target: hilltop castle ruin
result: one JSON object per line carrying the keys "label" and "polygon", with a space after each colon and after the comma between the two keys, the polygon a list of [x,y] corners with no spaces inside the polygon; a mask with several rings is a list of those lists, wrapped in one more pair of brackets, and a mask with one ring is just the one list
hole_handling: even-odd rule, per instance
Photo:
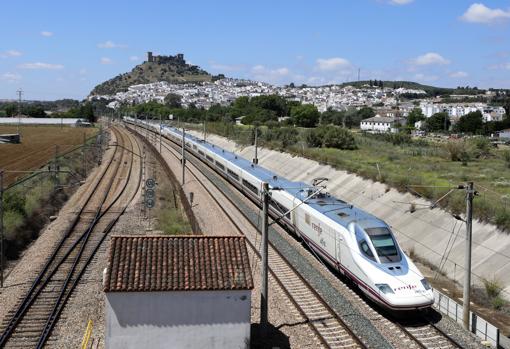
{"label": "hilltop castle ruin", "polygon": [[154,63],[162,64],[169,63],[175,63],[180,65],[185,64],[184,55],[180,53],[176,54],[175,56],[171,56],[153,55],[151,51],[147,52],[147,62]]}

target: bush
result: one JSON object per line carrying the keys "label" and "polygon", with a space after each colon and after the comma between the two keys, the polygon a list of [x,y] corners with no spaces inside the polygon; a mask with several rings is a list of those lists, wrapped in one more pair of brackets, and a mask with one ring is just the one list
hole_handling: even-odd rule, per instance
{"label": "bush", "polygon": [[503,308],[506,304],[507,302],[500,296],[495,296],[491,301],[491,303],[494,309],[499,310]]}
{"label": "bush", "polygon": [[503,289],[502,282],[494,277],[492,280],[484,279],[483,281],[487,295],[490,298],[494,298],[498,297]]}
{"label": "bush", "polygon": [[14,240],[15,238],[15,233],[16,229],[22,225],[24,220],[24,218],[22,214],[16,211],[10,210],[4,212],[4,227],[6,234],[6,239],[9,240]]}
{"label": "bush", "polygon": [[507,150],[503,152],[503,158],[505,162],[507,167],[510,168],[510,150]]}
{"label": "bush", "polygon": [[445,148],[448,154],[451,161],[459,161],[466,162],[470,160],[470,156],[467,144],[465,142],[461,141],[450,141],[446,143]]}
{"label": "bush", "polygon": [[352,134],[349,130],[342,128],[338,127],[326,126],[322,126],[315,129],[309,131],[306,138],[307,144],[311,147],[319,147],[332,148],[346,150],[352,150],[357,149],[356,143],[354,138]]}

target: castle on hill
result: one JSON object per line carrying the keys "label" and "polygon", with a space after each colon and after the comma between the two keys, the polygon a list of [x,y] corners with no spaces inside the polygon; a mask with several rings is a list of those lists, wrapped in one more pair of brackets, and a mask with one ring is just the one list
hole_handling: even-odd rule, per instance
{"label": "castle on hill", "polygon": [[176,54],[175,56],[171,56],[153,55],[151,51],[147,52],[147,62],[154,63],[162,64],[171,63],[175,63],[180,65],[185,64],[184,55],[180,53]]}

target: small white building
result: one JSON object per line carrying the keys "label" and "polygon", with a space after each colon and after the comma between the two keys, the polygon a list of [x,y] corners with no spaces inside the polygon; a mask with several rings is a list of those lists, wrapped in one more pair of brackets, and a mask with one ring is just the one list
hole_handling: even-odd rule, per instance
{"label": "small white building", "polygon": [[106,348],[250,348],[250,329],[251,293],[253,282],[244,237],[180,236],[112,236],[108,265],[104,273],[103,285],[106,297],[106,327],[105,340]]}
{"label": "small white building", "polygon": [[397,133],[398,129],[397,126],[400,122],[397,118],[385,117],[377,115],[374,117],[362,120],[360,124],[360,130],[365,131],[372,133],[387,133],[385,132]]}

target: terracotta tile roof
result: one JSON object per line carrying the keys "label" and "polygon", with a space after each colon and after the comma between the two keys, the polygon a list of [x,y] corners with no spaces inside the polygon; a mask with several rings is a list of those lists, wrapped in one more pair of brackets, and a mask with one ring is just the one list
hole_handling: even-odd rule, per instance
{"label": "terracotta tile roof", "polygon": [[119,292],[203,290],[245,290],[253,288],[253,283],[247,250],[244,237],[229,237],[181,236],[177,237],[163,236],[113,236],[111,239],[108,266],[103,286],[105,292]]}

